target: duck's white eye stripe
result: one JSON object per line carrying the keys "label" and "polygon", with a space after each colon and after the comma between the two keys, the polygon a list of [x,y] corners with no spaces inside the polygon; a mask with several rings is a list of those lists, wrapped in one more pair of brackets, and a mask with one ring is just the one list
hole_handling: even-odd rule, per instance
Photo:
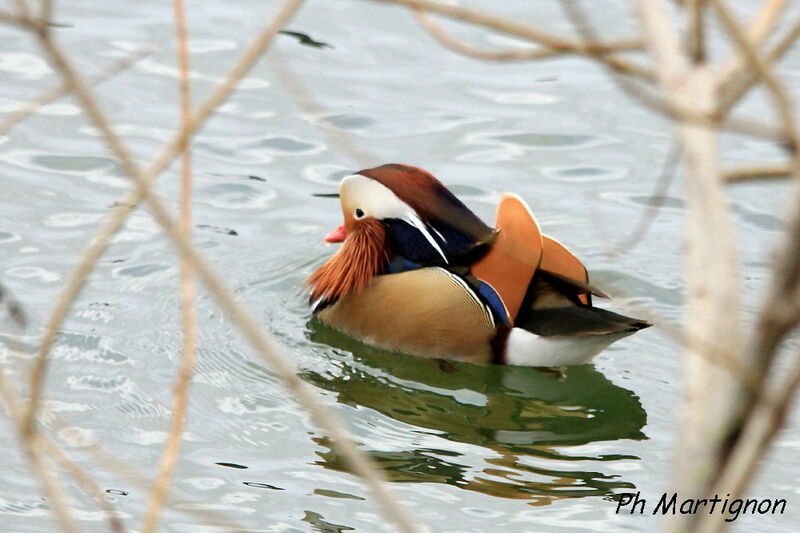
{"label": "duck's white eye stripe", "polygon": [[355,174],[342,179],[339,189],[340,197],[346,200],[353,209],[356,207],[361,208],[364,212],[377,219],[396,218],[401,218],[409,212],[413,212],[412,208],[401,200],[388,188],[376,181],[361,175]]}
{"label": "duck's white eye stripe", "polygon": [[442,257],[446,264],[449,264],[446,256],[432,235],[429,233],[425,224],[416,214],[410,214],[403,218],[420,231],[426,239],[436,250]]}

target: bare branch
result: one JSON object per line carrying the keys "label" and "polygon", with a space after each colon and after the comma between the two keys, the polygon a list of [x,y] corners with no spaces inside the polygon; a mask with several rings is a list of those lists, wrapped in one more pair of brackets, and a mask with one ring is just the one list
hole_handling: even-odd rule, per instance
{"label": "bare branch", "polygon": [[424,29],[438,42],[443,46],[457,53],[477,59],[495,61],[525,61],[545,59],[557,56],[561,53],[551,48],[540,48],[520,50],[516,49],[496,51],[485,50],[460,41],[435,22],[425,11],[415,9],[415,15],[420,26]]}
{"label": "bare branch", "polygon": [[421,0],[375,0],[373,1],[405,5],[413,9],[443,15],[472,24],[487,27],[511,35],[542,44],[554,50],[593,54],[604,53],[627,50],[636,50],[641,48],[641,41],[637,39],[625,39],[607,42],[585,43],[576,42],[536,27],[511,20],[455,5]]}
{"label": "bare branch", "polygon": [[62,449],[53,442],[44,438],[37,434],[36,439],[41,449],[48,455],[66,472],[75,480],[85,493],[91,497],[107,517],[109,529],[114,533],[124,533],[124,528],[122,522],[118,516],[118,512],[113,505],[106,497],[103,491],[91,477],[84,470],[68,457]]}
{"label": "bare branch", "polygon": [[[70,89],[62,82],[56,87],[48,91],[44,94],[30,101],[20,108],[9,115],[0,125],[0,137],[7,135],[9,131],[47,105],[68,94]],[[96,86],[115,77],[148,55],[152,53],[153,49],[144,49],[133,53],[115,62],[96,76],[92,77],[88,82],[90,86]]]}
{"label": "bare branch", "polygon": [[[786,0],[764,0],[756,17],[746,32],[746,39],[755,49],[759,49],[779,19],[786,6]],[[722,87],[729,83],[731,79],[742,73],[746,68],[746,59],[740,54],[733,52],[722,67],[719,76],[719,86]]]}
{"label": "bare branch", "polygon": [[[718,101],[714,115],[725,118],[730,111],[747,93],[759,79],[759,75],[751,69],[743,69],[735,71],[730,75],[721,79],[718,85]],[[767,57],[768,64],[774,64],[785,54],[800,37],[800,17],[782,38],[774,45]]]}
{"label": "bare branch", "polygon": [[794,177],[793,171],[787,163],[765,163],[763,164],[748,165],[730,169],[723,173],[723,178],[727,181],[733,183],[750,181],[771,180]]}
{"label": "bare branch", "polygon": [[690,59],[693,63],[703,63],[706,59],[705,39],[704,12],[708,0],[688,0],[684,6],[687,11],[688,19],[687,52]]}
{"label": "bare branch", "polygon": [[48,356],[58,330],[98,259],[112,238],[132,211],[131,207],[137,205],[144,193],[144,188],[155,181],[160,174],[172,161],[188,138],[210,117],[213,112],[233,91],[237,84],[252,67],[277,33],[302,4],[302,0],[287,0],[276,16],[270,20],[229,71],[224,79],[193,115],[189,127],[180,131],[164,146],[144,172],[144,184],[135,184],[134,190],[121,200],[84,251],[80,262],[70,274],[64,288],[56,300],[45,326],[31,374],[31,397],[26,419],[28,431],[32,430],[47,368]]}
{"label": "bare branch", "polygon": [[[734,375],[723,374],[704,352],[709,344],[733,366],[747,366],[742,356],[739,322],[739,263],[735,237],[719,165],[718,138],[716,129],[684,122],[676,126],[686,156],[687,190],[686,231],[687,253],[685,265],[686,287],[686,306],[685,331],[688,339],[699,342],[683,349],[683,378],[681,406],[681,434],[678,440],[678,452],[673,479],[674,488],[684,497],[693,498],[702,496],[714,481],[727,443],[724,438],[728,420],[740,410],[745,384]],[[666,100],[702,115],[711,114],[715,107],[715,80],[712,70],[704,64],[691,62],[687,56],[664,3],[657,0],[641,0],[637,3],[638,11]],[[664,528],[671,531],[686,531],[695,517],[691,515],[675,515]]]}
{"label": "bare branch", "polygon": [[37,440],[33,438],[27,438],[24,434],[24,422],[18,397],[6,376],[4,367],[0,364],[0,395],[11,420],[13,428],[17,433],[21,447],[31,465],[33,472],[40,484],[58,527],[66,533],[80,533],[80,529],[71,513],[69,506],[64,500],[65,491],[60,487],[58,481],[46,459]]}
{"label": "bare branch", "polygon": [[655,77],[651,71],[631,61],[613,55],[614,52],[630,51],[641,48],[641,41],[637,39],[625,39],[614,41],[584,43],[570,40],[530,25],[522,24],[518,22],[455,5],[432,2],[425,0],[374,0],[372,1],[405,5],[416,10],[443,15],[458,20],[488,28],[540,44],[556,52],[577,54],[594,58],[621,73],[651,80]]}
{"label": "bare branch", "polygon": [[310,87],[283,58],[279,52],[272,50],[270,56],[270,66],[285,90],[306,115],[313,117],[315,125],[328,137],[329,141],[348,157],[364,168],[379,164],[379,158],[361,145],[357,141],[348,131],[344,130],[322,120],[327,111],[314,96]]}
{"label": "bare branch", "polygon": [[[749,118],[731,117],[724,124],[720,124],[718,117],[712,114],[702,114],[673,99],[661,97],[655,94],[649,89],[636,81],[620,75],[616,70],[605,64],[612,80],[622,92],[630,96],[644,106],[673,120],[711,128],[723,128],[727,130],[748,135],[773,139],[780,139],[780,131],[768,124]],[[596,39],[596,33],[591,24],[589,19],[576,1],[570,0],[562,0],[561,4],[579,34],[584,40],[589,41]]]}
{"label": "bare branch", "polygon": [[36,26],[36,22],[31,19],[24,13],[12,14],[7,11],[0,9],[0,22],[26,29],[29,29]]}
{"label": "bare branch", "polygon": [[793,107],[786,92],[772,72],[769,64],[762,59],[752,44],[748,39],[740,25],[736,22],[728,8],[719,0],[710,0],[727,30],[745,59],[755,70],[766,86],[773,99],[779,119],[782,125],[783,133],[796,164],[800,165],[800,160],[797,160],[797,155],[800,148],[795,127]]}
{"label": "bare branch", "polygon": [[[785,378],[772,390],[762,394],[755,404],[743,428],[737,444],[728,460],[720,478],[712,491],[716,494],[729,494],[734,498],[741,494],[752,480],[753,476],[766,449],[783,426],[790,407],[800,385],[800,354],[796,354],[792,366],[785,372]],[[726,523],[723,515],[710,515],[703,517],[697,529],[698,533],[716,533],[722,530]]]}
{"label": "bare branch", "polygon": [[[114,131],[105,115],[99,107],[89,88],[45,31],[38,34],[41,45],[52,65],[57,69],[72,88],[85,113],[100,133],[125,172],[135,182],[137,191],[147,202],[153,216],[179,251],[193,261],[200,276],[213,296],[248,340],[271,367],[300,404],[309,412],[314,420],[333,440],[346,463],[362,478],[386,516],[404,533],[421,532],[421,526],[412,518],[391,493],[381,472],[367,455],[359,451],[346,431],[338,417],[324,407],[315,390],[298,376],[291,360],[276,341],[267,334],[253,318],[253,314],[243,306],[206,261],[197,253],[193,245],[182,234],[157,196],[151,193],[145,175],[141,172],[128,151]],[[35,429],[35,410],[29,408],[26,431],[29,436]],[[298,6],[300,1],[286,3],[285,9]],[[40,387],[42,381],[32,384]]]}
{"label": "bare branch", "polygon": [[[195,359],[195,332],[193,276],[194,266],[191,258],[184,254],[180,258],[180,297],[183,344],[181,361],[173,393],[173,402],[170,426],[155,482],[150,495],[142,527],[142,533],[155,533],[157,527],[161,509],[167,497],[167,491],[178,459],[188,403],[188,392]],[[180,127],[183,131],[188,128],[191,115],[188,40],[183,0],[173,0],[173,10],[176,33],[177,49],[177,60],[180,72],[179,85]],[[181,175],[181,208],[180,235],[187,240],[191,240],[191,164],[190,141],[188,137],[182,146]]]}

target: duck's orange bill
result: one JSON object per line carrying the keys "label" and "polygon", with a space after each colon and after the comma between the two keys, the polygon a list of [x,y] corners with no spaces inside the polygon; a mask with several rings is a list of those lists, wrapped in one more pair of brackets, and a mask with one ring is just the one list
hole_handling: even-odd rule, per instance
{"label": "duck's orange bill", "polygon": [[329,232],[324,239],[325,242],[330,243],[336,243],[343,242],[346,237],[346,231],[344,225],[342,225]]}

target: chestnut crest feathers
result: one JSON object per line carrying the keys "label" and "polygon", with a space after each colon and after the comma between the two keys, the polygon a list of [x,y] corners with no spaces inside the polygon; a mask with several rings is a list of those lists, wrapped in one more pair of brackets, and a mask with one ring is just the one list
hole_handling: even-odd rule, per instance
{"label": "chestnut crest feathers", "polygon": [[437,179],[429,173],[416,167],[397,164],[390,164],[361,171],[357,175],[368,178],[376,184],[383,186],[396,202],[404,203],[408,209],[403,217],[394,216],[388,211],[382,216],[378,215],[387,227],[387,238],[395,253],[417,263],[431,265],[450,263],[452,259],[460,256],[480,245],[488,242],[494,237],[494,231],[484,223]]}
{"label": "chestnut crest feathers", "polygon": [[380,183],[390,190],[402,201],[414,209],[421,219],[428,224],[443,223],[481,243],[489,241],[494,234],[493,230],[482,221],[437,179],[426,171],[416,167],[398,164],[388,164],[371,169],[363,170],[357,174],[368,177]]}

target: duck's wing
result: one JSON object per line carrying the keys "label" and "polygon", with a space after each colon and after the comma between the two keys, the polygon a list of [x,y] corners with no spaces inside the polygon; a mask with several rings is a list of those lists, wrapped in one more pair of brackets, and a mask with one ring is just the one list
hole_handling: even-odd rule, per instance
{"label": "duck's wing", "polygon": [[557,276],[566,282],[572,279],[574,286],[587,285],[586,289],[576,294],[580,303],[591,306],[591,295],[605,296],[589,286],[589,276],[586,267],[561,243],[555,239],[545,235],[543,239],[543,250],[541,263],[539,268]]}
{"label": "duck's wing", "polygon": [[[589,293],[577,293],[578,287],[572,293],[565,289],[563,278],[555,276],[546,271],[539,270],[535,276],[515,325],[527,331],[543,337],[558,336],[588,336],[632,332],[651,326],[647,321],[628,317],[619,314],[576,302],[576,295]],[[587,290],[592,288],[586,284]]]}
{"label": "duck's wing", "polygon": [[525,298],[534,275],[541,262],[543,247],[542,236],[535,218],[523,200],[516,195],[507,193],[502,195],[497,208],[495,225],[497,233],[488,251],[477,261],[471,265],[470,272],[473,276],[490,287],[497,295],[502,302],[509,326],[514,323]]}
{"label": "duck's wing", "polygon": [[537,272],[548,279],[551,284],[562,294],[570,299],[574,304],[592,307],[591,296],[595,296],[608,299],[609,296],[589,283],[578,280],[574,278],[540,268]]}
{"label": "duck's wing", "polygon": [[629,317],[598,308],[593,308],[582,306],[570,306],[543,310],[533,310],[525,315],[525,319],[519,323],[518,327],[542,337],[561,336],[584,336],[605,335],[628,332],[632,333],[653,325],[643,320]]}
{"label": "duck's wing", "polygon": [[563,244],[553,238],[542,235],[534,216],[524,201],[515,194],[503,194],[498,205],[495,224],[498,232],[488,252],[470,267],[471,275],[490,287],[499,298],[507,318],[506,325],[520,328],[542,336],[573,335],[596,335],[631,332],[651,325],[645,321],[627,317],[592,307],[592,295],[607,298],[604,293],[590,285],[587,269]]}

